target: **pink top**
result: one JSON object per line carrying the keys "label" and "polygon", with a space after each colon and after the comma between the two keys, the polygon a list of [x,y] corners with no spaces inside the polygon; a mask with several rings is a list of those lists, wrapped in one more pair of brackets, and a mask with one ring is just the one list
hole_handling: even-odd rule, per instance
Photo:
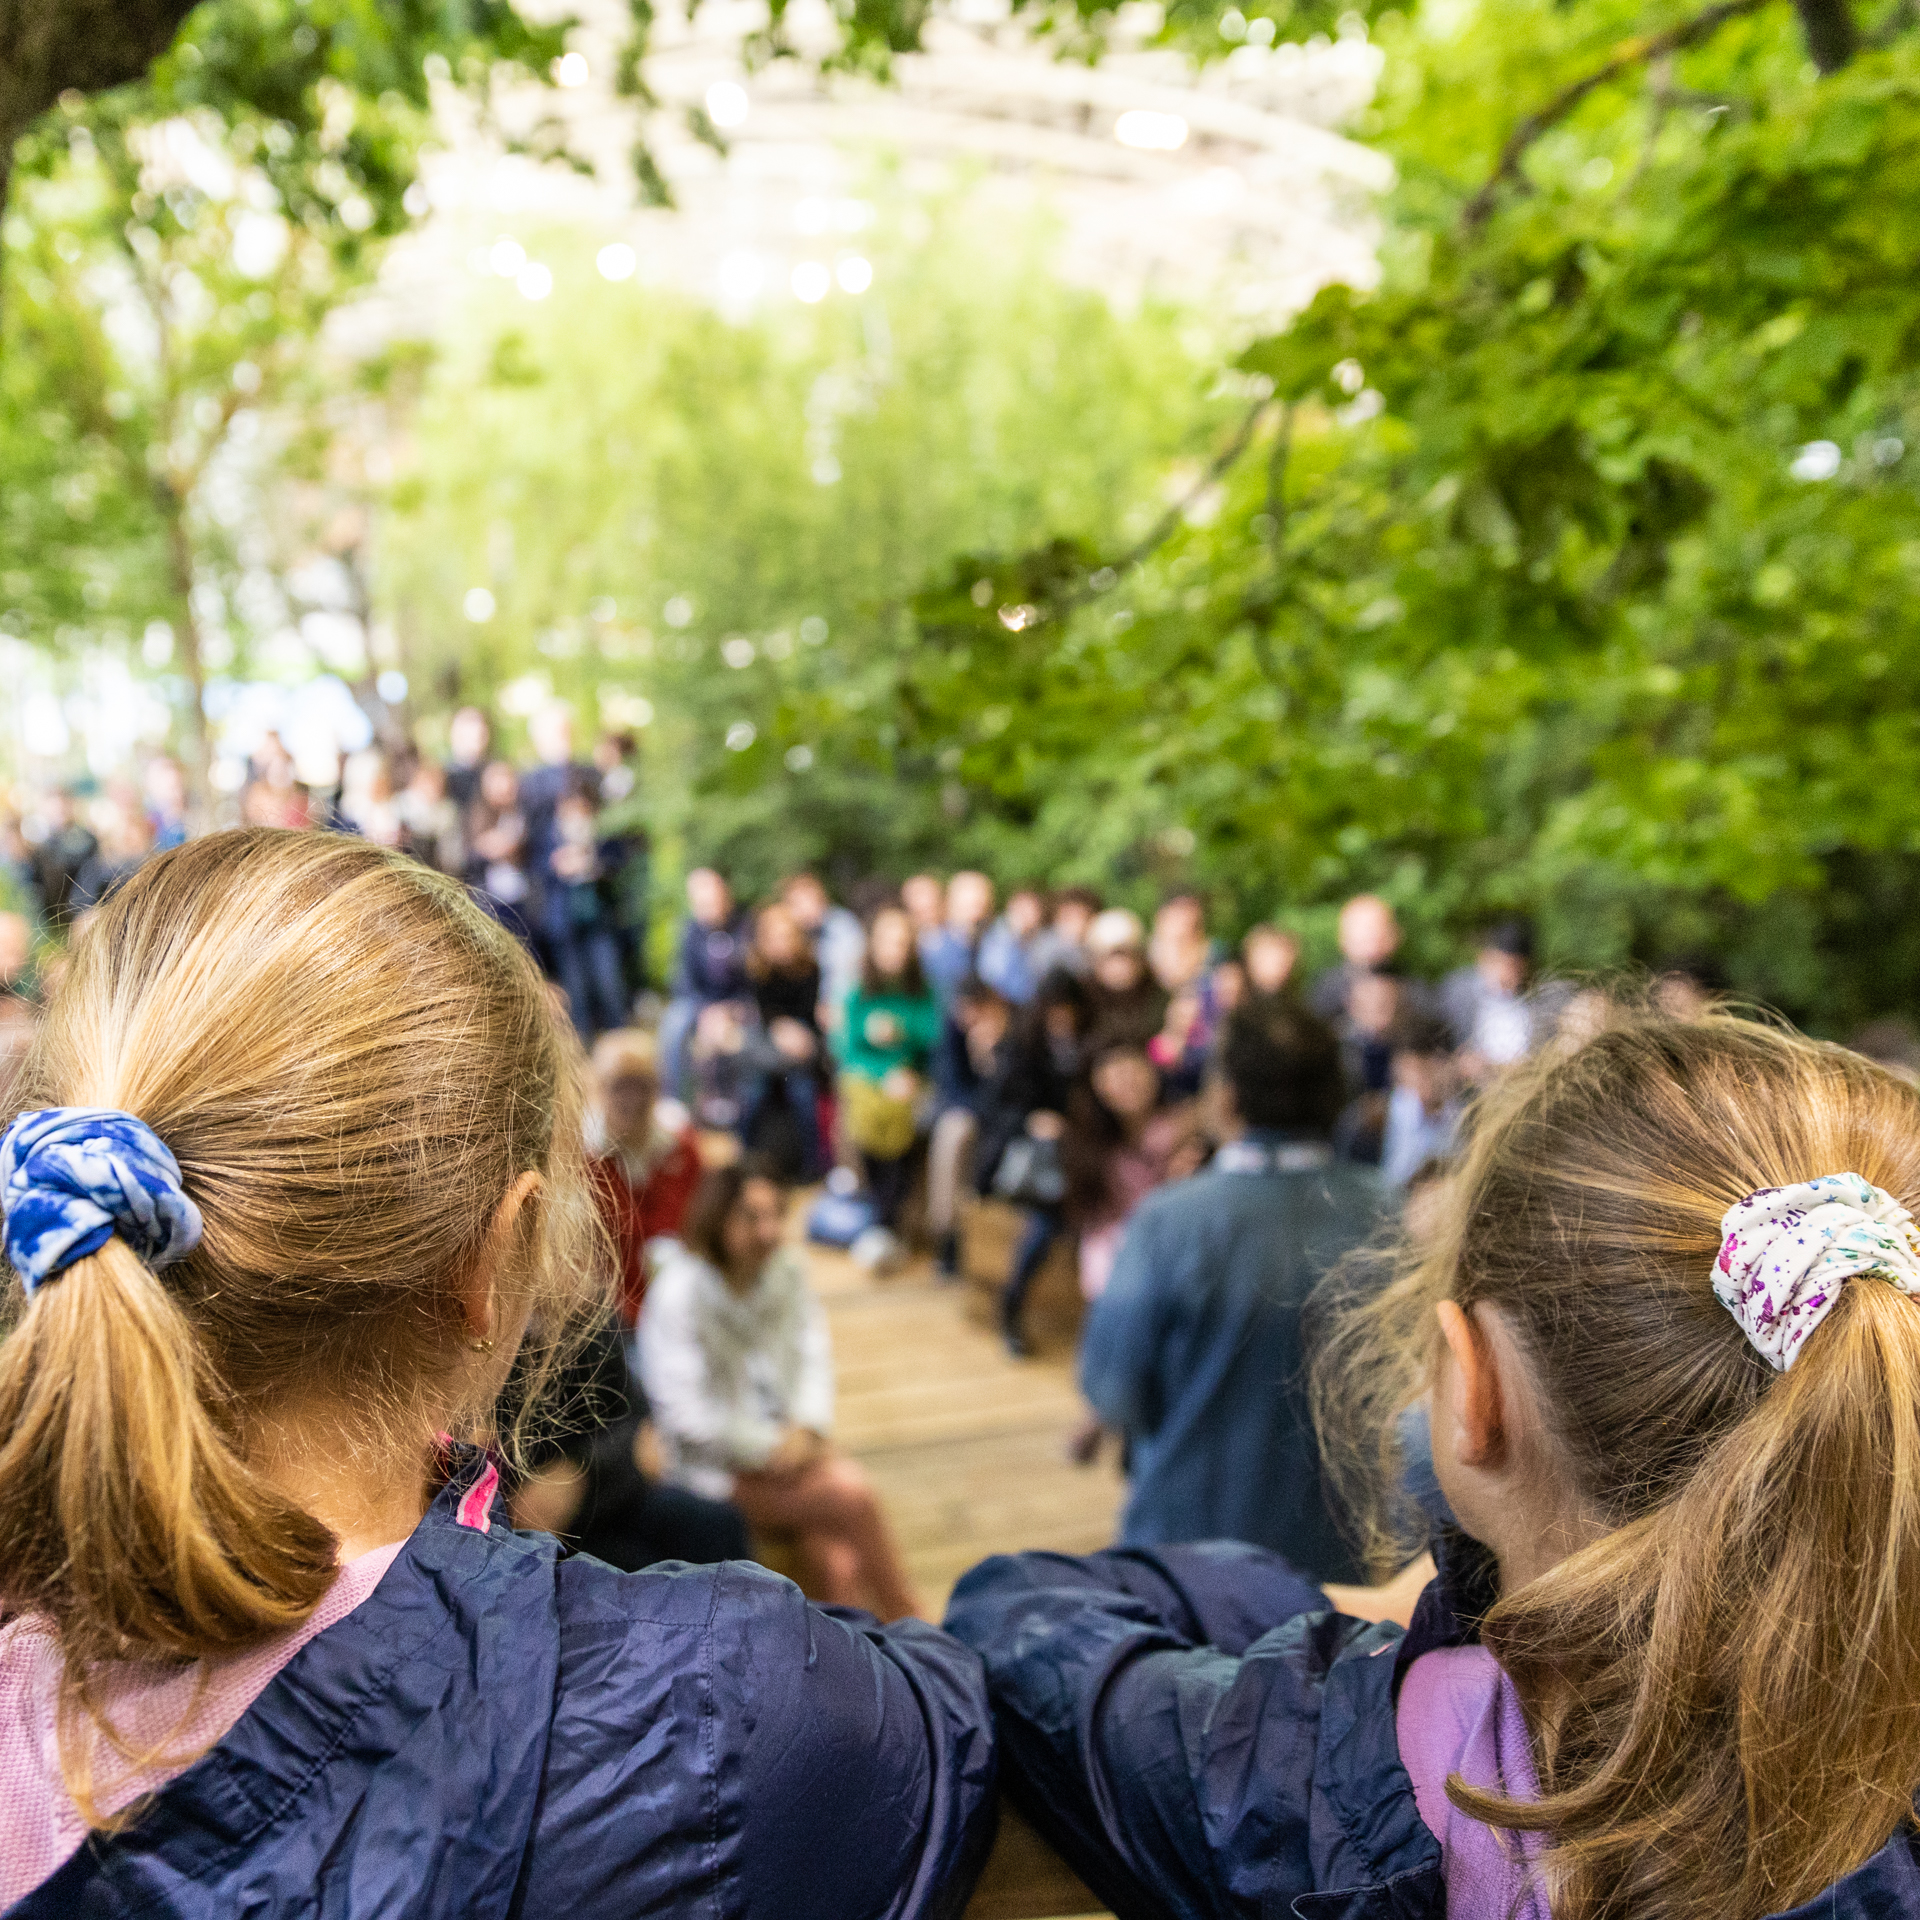
{"label": "pink top", "polygon": [[1521,1801],[1538,1799],[1537,1776],[1523,1711],[1513,1684],[1485,1647],[1465,1646],[1431,1651],[1416,1658],[1403,1677],[1396,1715],[1396,1736],[1421,1818],[1442,1844],[1448,1920],[1550,1920],[1548,1897],[1528,1864],[1537,1851],[1537,1838],[1491,1828],[1455,1809],[1445,1792],[1447,1775],[1457,1772],[1475,1786],[1494,1789]]}
{"label": "pink top", "polygon": [[[105,1682],[103,1703],[116,1732],[137,1752],[154,1756],[144,1764],[129,1764],[97,1733],[92,1739],[97,1800],[104,1811],[115,1812],[168,1783],[230,1730],[280,1670],[313,1638],[348,1615],[370,1596],[402,1548],[394,1542],[347,1561],[317,1608],[301,1626],[226,1660],[181,1667],[127,1663],[113,1670]],[[0,1911],[12,1905],[55,1872],[83,1841],[88,1830],[62,1785],[56,1719],[62,1664],[52,1628],[43,1616],[28,1615],[0,1624]]]}

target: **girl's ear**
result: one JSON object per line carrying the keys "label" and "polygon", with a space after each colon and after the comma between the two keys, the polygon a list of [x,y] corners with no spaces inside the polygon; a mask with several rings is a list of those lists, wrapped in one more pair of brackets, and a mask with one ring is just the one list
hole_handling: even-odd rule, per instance
{"label": "girl's ear", "polygon": [[529,1216],[528,1207],[537,1204],[545,1181],[542,1173],[528,1169],[516,1178],[497,1207],[481,1250],[460,1292],[461,1311],[469,1334],[474,1340],[491,1342],[496,1336],[498,1317],[497,1288],[503,1265],[515,1243],[518,1231]]}
{"label": "girl's ear", "polygon": [[1457,1436],[1457,1456],[1462,1466],[1487,1468],[1501,1465],[1508,1442],[1498,1349],[1478,1315],[1471,1316],[1454,1301],[1440,1301],[1436,1311],[1452,1364],[1447,1384]]}

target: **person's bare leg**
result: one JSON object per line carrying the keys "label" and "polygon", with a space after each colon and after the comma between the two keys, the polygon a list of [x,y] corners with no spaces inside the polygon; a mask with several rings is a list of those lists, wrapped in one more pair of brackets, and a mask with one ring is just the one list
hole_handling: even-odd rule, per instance
{"label": "person's bare leg", "polygon": [[806,1578],[803,1585],[810,1595],[824,1603],[856,1607],[863,1604],[858,1555],[852,1545],[834,1532],[804,1531],[797,1537]]}
{"label": "person's bare leg", "polygon": [[861,1576],[872,1610],[885,1621],[922,1613],[922,1602],[905,1568],[882,1505],[862,1467],[838,1454],[829,1456],[815,1472],[829,1478],[842,1535],[858,1554]]}
{"label": "person's bare leg", "polygon": [[820,1597],[837,1603],[868,1604],[879,1617],[889,1620],[921,1612],[921,1602],[907,1574],[878,1499],[862,1468],[846,1457],[831,1453],[799,1475],[783,1480],[760,1474],[741,1474],[736,1480],[735,1501],[752,1526],[801,1535],[811,1564],[822,1581],[832,1576],[819,1556],[829,1540],[846,1548],[854,1567],[855,1592],[845,1597],[822,1589]]}

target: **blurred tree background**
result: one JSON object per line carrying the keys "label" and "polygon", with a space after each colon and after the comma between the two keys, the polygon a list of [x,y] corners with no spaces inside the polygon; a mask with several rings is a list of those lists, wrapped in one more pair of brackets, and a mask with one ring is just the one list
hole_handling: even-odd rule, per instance
{"label": "blurred tree background", "polygon": [[[752,885],[803,858],[898,872],[924,859],[1095,882],[1123,895],[1203,884],[1227,929],[1276,910],[1323,934],[1333,901],[1361,884],[1388,891],[1437,966],[1494,911],[1535,911],[1555,962],[1596,968],[1704,950],[1725,956],[1737,986],[1829,1030],[1920,1000],[1920,697],[1920,21],[1910,0],[1724,0],[1710,6],[1606,0],[1427,0],[1400,6],[1170,4],[1164,36],[1205,56],[1262,19],[1300,36],[1357,11],[1387,55],[1381,92],[1354,131],[1394,159],[1376,291],[1327,290],[1288,331],[1247,344],[1175,311],[1119,316],[1048,274],[1045,233],[982,232],[961,194],[920,226],[882,192],[879,292],[744,327],[650,290],[599,287],[555,239],[559,296],[539,309],[475,302],[432,351],[329,360],[327,324],[400,224],[425,121],[421,85],[354,62],[359,6],[208,0],[148,78],[52,108],[21,148],[7,228],[0,394],[0,619],[37,645],[124,644],[188,681],[196,604],[238,660],[263,624],[240,604],[295,511],[320,518],[394,628],[422,722],[467,696],[523,713],[553,689],[609,723],[648,726],[645,807],[670,856],[719,857]],[[481,96],[500,62],[537,75],[558,47],[499,7],[396,37],[394,75],[418,76],[430,52]],[[916,42],[923,5],[852,8],[838,60],[871,69]],[[184,345],[170,358],[103,299],[103,274],[167,288]],[[232,172],[166,186],[142,127],[185,119]],[[1098,58],[1111,15],[1082,0],[1026,8],[1068,57]],[[249,214],[287,223],[270,268],[245,273],[232,245]],[[256,69],[212,53],[235,23],[267,22]],[[628,66],[646,184],[642,8]],[[193,584],[182,585],[168,490],[193,541]],[[217,261],[194,253],[209,221],[226,235]],[[306,64],[273,92],[281,47]],[[777,6],[758,53],[781,54]]]}

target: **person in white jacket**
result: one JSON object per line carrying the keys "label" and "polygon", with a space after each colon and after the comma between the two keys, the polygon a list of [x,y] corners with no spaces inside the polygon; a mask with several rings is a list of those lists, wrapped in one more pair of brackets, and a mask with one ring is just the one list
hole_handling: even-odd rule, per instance
{"label": "person in white jacket", "polygon": [[709,1497],[732,1500],[756,1530],[793,1535],[810,1595],[825,1602],[866,1606],[888,1621],[922,1610],[876,1495],[862,1468],[832,1447],[833,1365],[826,1316],[809,1286],[800,1252],[785,1242],[785,1195],[772,1171],[749,1161],[707,1173],[689,1208],[681,1243],[668,1249],[649,1288],[639,1325],[639,1371],[672,1481]]}

